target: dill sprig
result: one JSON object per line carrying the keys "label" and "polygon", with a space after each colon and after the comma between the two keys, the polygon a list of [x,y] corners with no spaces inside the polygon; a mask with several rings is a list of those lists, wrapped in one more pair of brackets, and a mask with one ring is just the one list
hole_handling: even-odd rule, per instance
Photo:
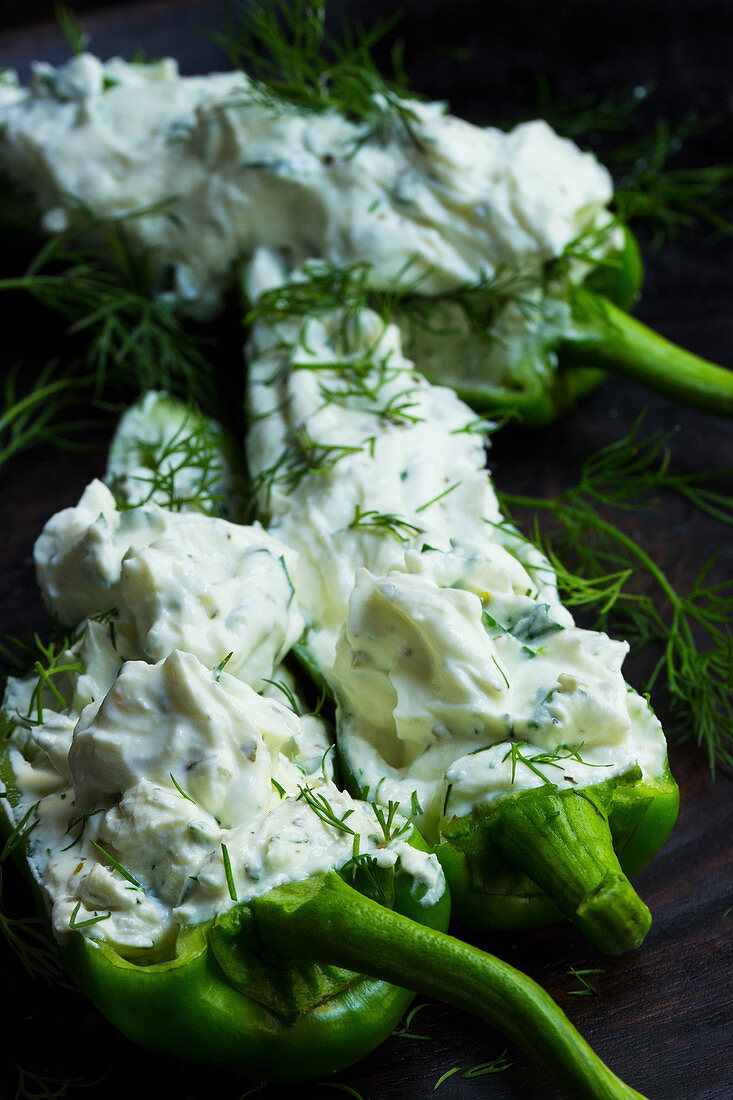
{"label": "dill sprig", "polygon": [[593,968],[577,969],[572,967],[566,972],[580,983],[580,988],[569,990],[567,995],[574,996],[589,996],[598,995],[598,990],[588,978],[606,973],[604,968]]}
{"label": "dill sprig", "polygon": [[0,935],[31,978],[40,978],[53,984],[62,980],[63,968],[57,947],[51,936],[48,921],[41,917],[16,917],[8,910],[3,896],[5,863],[17,848],[23,846],[37,823],[37,819],[29,823],[29,819],[36,813],[35,803],[15,825],[0,852]]}
{"label": "dill sprig", "polygon": [[153,501],[173,513],[196,508],[206,515],[219,516],[227,498],[223,486],[226,470],[224,451],[228,442],[223,432],[211,423],[194,404],[190,402],[180,424],[169,438],[160,438],[150,441],[140,438],[135,441],[139,462],[146,472],[134,474],[134,482],[141,487],[140,494],[135,493],[130,501],[120,490],[132,475],[124,474],[109,486],[116,497],[118,510],[128,510],[143,506]]}
{"label": "dill sprig", "polygon": [[303,800],[320,819],[323,823],[340,832],[355,836],[355,831],[346,823],[346,819],[353,814],[354,810],[350,808],[339,818],[327,798],[323,795],[309,786],[299,787],[298,800]]}
{"label": "dill sprig", "polygon": [[[693,736],[706,751],[712,773],[718,761],[733,767],[733,581],[710,583],[707,578],[712,562],[705,565],[687,591],[678,591],[668,573],[651,556],[611,515],[642,506],[652,492],[674,491],[719,522],[733,526],[733,497],[716,488],[726,471],[694,474],[681,474],[670,468],[669,435],[658,433],[642,439],[639,420],[626,438],[602,449],[583,463],[579,483],[550,500],[504,493],[501,498],[503,508],[519,508],[534,513],[535,533],[557,574],[559,586],[567,604],[594,611],[597,629],[620,632],[636,650],[651,644],[659,648],[659,656],[643,689],[650,692],[663,682],[669,701],[674,730],[682,737]],[[549,517],[550,524],[540,522],[540,516]]]}
{"label": "dill sprig", "polygon": [[80,400],[90,397],[93,391],[93,377],[88,374],[79,376],[70,364],[62,366],[54,359],[41,367],[27,392],[21,392],[18,387],[18,377],[21,370],[21,363],[14,364],[7,373],[0,402],[0,467],[19,454],[35,446],[49,444],[65,450],[80,450],[83,446],[79,439],[79,433],[96,430],[104,422],[101,418],[72,412]]}
{"label": "dill sprig", "polygon": [[606,159],[616,181],[614,200],[615,209],[623,220],[641,219],[651,225],[655,245],[678,235],[681,230],[702,222],[724,237],[733,234],[733,216],[730,212],[733,201],[733,162],[692,168],[670,168],[670,163],[692,137],[719,124],[719,119],[702,120],[695,112],[690,112],[679,122],[673,125],[667,119],[659,119],[647,135],[611,152]]}
{"label": "dill sprig", "polygon": [[125,227],[130,220],[147,217],[172,217],[170,201],[109,219],[94,218],[80,203],[70,204],[73,226],[47,241],[22,274],[0,279],[0,294],[26,293],[63,322],[68,351],[62,366],[54,358],[35,370],[26,364],[12,368],[5,383],[0,412],[0,464],[29,448],[49,442],[69,448],[79,448],[78,433],[93,430],[108,422],[110,401],[125,400],[153,388],[163,388],[213,410],[214,390],[202,338],[189,332],[176,315],[172,304],[159,294],[158,275],[151,253],[138,250],[129,241]]}
{"label": "dill sprig", "polygon": [[600,93],[589,93],[564,103],[553,98],[546,77],[538,77],[537,113],[563,135],[578,140],[586,140],[601,133],[636,133],[633,137],[605,150],[602,158],[613,175],[615,184],[614,209],[622,221],[637,220],[650,224],[655,245],[678,235],[681,230],[699,224],[707,225],[718,234],[728,236],[733,233],[733,216],[730,212],[733,199],[733,162],[691,168],[672,166],[676,157],[686,149],[694,138],[721,125],[724,116],[701,117],[696,111],[689,111],[677,122],[659,117],[649,129],[639,134],[636,113],[655,90],[652,83]]}
{"label": "dill sprig", "polygon": [[17,723],[26,727],[43,724],[44,718],[44,706],[48,705],[50,696],[58,705],[62,712],[67,709],[68,703],[59,683],[59,677],[62,686],[64,676],[83,672],[82,661],[72,658],[71,651],[83,635],[83,630],[72,635],[63,636],[59,641],[52,640],[45,644],[37,633],[32,646],[15,639],[11,639],[26,655],[31,665],[31,672],[36,674],[37,679],[32,689],[26,714],[13,716]]}
{"label": "dill sprig", "polygon": [[349,529],[364,529],[376,532],[384,532],[389,534],[398,541],[402,543],[408,543],[412,537],[425,533],[423,529],[393,513],[381,513],[375,510],[363,510],[357,503],[354,517],[349,524]]}
{"label": "dill sprig", "polygon": [[365,127],[355,144],[354,151],[366,140],[386,141],[394,137],[420,147],[414,126],[417,117],[407,101],[401,42],[395,43],[391,51],[392,79],[385,78],[375,63],[373,50],[393,29],[399,18],[398,13],[368,29],[342,21],[339,37],[332,35],[326,25],[326,0],[261,0],[259,4],[249,6],[238,22],[230,17],[219,40],[235,67],[243,68],[255,83],[255,93],[281,110],[284,104],[298,110],[319,113],[334,111]]}

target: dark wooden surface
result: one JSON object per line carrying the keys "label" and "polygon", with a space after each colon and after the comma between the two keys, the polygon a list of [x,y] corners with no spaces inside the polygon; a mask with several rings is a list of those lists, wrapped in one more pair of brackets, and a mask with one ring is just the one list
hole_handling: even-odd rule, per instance
{"label": "dark wooden surface", "polygon": [[[602,1057],[630,1084],[652,1100],[718,1100],[733,1095],[731,964],[731,781],[723,772],[711,783],[704,754],[692,743],[672,742],[669,756],[682,793],[681,815],[669,843],[636,883],[655,919],[643,948],[623,959],[601,959],[568,925],[521,933],[474,937],[476,942],[527,971],[549,990]],[[414,0],[403,5],[408,68],[413,85],[429,95],[450,98],[456,112],[483,123],[531,114],[535,72],[544,71],[562,97],[656,81],[658,89],[645,114],[679,117],[689,109],[721,113],[721,125],[699,138],[690,164],[730,158],[731,90],[728,64],[733,20],[730,3],[699,0],[695,4],[652,0],[609,4],[577,0],[549,5],[520,0],[485,5]],[[3,987],[12,1022],[4,1027],[0,1095],[9,1098],[17,1093],[18,1065],[45,1078],[46,1091],[27,1079],[28,1095],[62,1095],[48,1079],[77,1079],[68,1095],[238,1099],[250,1086],[222,1073],[148,1056],[115,1034],[80,995],[34,983],[7,957]],[[506,430],[496,438],[490,461],[500,488],[551,495],[572,481],[584,456],[627,432],[644,406],[648,430],[677,428],[673,459],[681,472],[733,464],[733,425],[683,409],[626,383],[610,381],[581,409],[557,426],[531,435]],[[733,363],[732,247],[691,231],[656,252],[643,234],[648,276],[638,315],[671,338],[717,361]],[[30,556],[34,539],[51,512],[75,502],[86,481],[104,468],[103,438],[97,451],[81,457],[36,453],[0,475],[0,512],[4,537],[0,543],[0,635],[43,629],[44,616],[34,583]],[[459,1012],[432,1003],[418,1014],[413,1028],[428,1040],[393,1038],[361,1063],[336,1078],[370,1100],[429,1098],[439,1077],[454,1066],[468,1068],[498,1055],[507,1045],[499,1034]],[[174,53],[187,71],[205,71],[224,62],[206,32],[219,26],[224,4],[199,0],[160,0],[107,9],[99,4],[79,4],[100,55],[128,54],[140,43],[150,56]],[[666,497],[626,519],[629,528],[684,587],[717,549],[719,579],[730,579],[733,554],[729,530]],[[60,61],[67,52],[56,27],[48,21],[50,3],[7,4],[0,16],[0,63],[25,67],[32,56]],[[555,1098],[560,1092],[523,1054],[508,1048],[509,1071],[468,1080],[456,1073],[437,1090],[444,1100]],[[576,998],[570,968],[602,967],[595,996]],[[392,8],[381,2],[339,5],[370,22]],[[267,1098],[291,1095],[295,1088],[270,1086],[255,1094]],[[628,664],[630,681],[639,683],[646,667],[643,659]],[[315,1085],[314,1095],[335,1094]],[[13,324],[5,310],[2,329]]]}

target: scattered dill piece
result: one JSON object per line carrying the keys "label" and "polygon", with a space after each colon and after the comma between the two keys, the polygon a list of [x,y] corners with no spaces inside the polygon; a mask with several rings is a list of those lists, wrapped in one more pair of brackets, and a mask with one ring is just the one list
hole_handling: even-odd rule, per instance
{"label": "scattered dill piece", "polygon": [[422,1041],[430,1041],[430,1037],[425,1035],[415,1033],[410,1030],[413,1021],[415,1017],[420,1011],[429,1006],[429,1002],[422,1002],[412,1008],[406,1016],[402,1025],[392,1032],[392,1037],[407,1038]]}
{"label": "scattered dill piece", "polygon": [[120,875],[137,888],[142,889],[141,883],[123,866],[101,845],[92,839],[91,844],[110,864]]}
{"label": "scattered dill piece", "polygon": [[362,1094],[352,1087],[343,1083],[337,1082],[326,1082],[322,1081],[317,1083],[323,1087],[342,1091],[355,1098],[355,1100],[363,1100]]}
{"label": "scattered dill piece", "polygon": [[423,512],[453,491],[461,485],[461,481],[459,480],[437,495],[425,503],[415,509],[416,513]]}
{"label": "scattered dill piece", "polygon": [[590,996],[597,995],[598,991],[595,986],[588,978],[603,974],[606,972],[604,968],[595,968],[577,969],[572,967],[566,972],[571,976],[580,982],[580,988],[567,991],[570,996]]}
{"label": "scattered dill piece", "polygon": [[388,513],[381,513],[375,510],[367,510],[363,511],[357,503],[354,517],[349,525],[349,529],[365,529],[377,532],[383,531],[388,533],[398,541],[404,543],[409,541],[410,537],[424,533],[423,529],[394,514]]}
{"label": "scattered dill piece", "polygon": [[169,772],[171,781],[180,795],[189,802],[194,805],[198,805],[195,801],[182,787],[171,772],[170,774]]}
{"label": "scattered dill piece", "polygon": [[85,813],[75,817],[70,818],[65,831],[67,835],[78,826],[78,831],[76,835],[67,846],[61,849],[62,853],[66,851],[77,844],[81,839],[84,833],[88,820],[93,817],[105,812],[103,807],[93,808]]}
{"label": "scattered dill piece", "polygon": [[226,844],[222,841],[221,846],[222,856],[228,892],[231,900],[236,903],[238,899],[232,868],[229,852]]}
{"label": "scattered dill piece", "polygon": [[273,788],[277,791],[281,800],[285,797],[286,793],[285,788],[273,777],[271,777],[271,784]]}
{"label": "scattered dill piece", "polygon": [[92,38],[84,29],[83,25],[76,15],[64,3],[56,2],[54,6],[54,13],[58,24],[74,56],[81,54],[87,49]]}
{"label": "scattered dill piece", "polygon": [[478,1064],[464,1071],[462,1075],[464,1079],[470,1079],[483,1076],[490,1074],[503,1072],[510,1068],[511,1063],[506,1059],[506,1050],[499,1054],[495,1059]]}
{"label": "scattered dill piece", "polygon": [[220,682],[220,676],[233,656],[233,651],[230,651],[212,670],[216,682]]}
{"label": "scattered dill piece", "polygon": [[111,912],[100,914],[96,914],[81,921],[77,921],[77,916],[81,906],[81,901],[78,901],[71,915],[69,924],[70,930],[76,930],[81,929],[111,918]]}
{"label": "scattered dill piece", "polygon": [[269,679],[265,677],[262,682],[269,684],[277,689],[284,695],[289,707],[297,716],[301,716],[301,711],[299,703],[293,691],[285,682]]}
{"label": "scattered dill piece", "polygon": [[441,1075],[435,1083],[433,1087],[433,1092],[437,1091],[440,1086],[451,1077],[460,1072],[460,1067],[456,1066]]}
{"label": "scattered dill piece", "polygon": [[299,788],[298,799],[302,799],[325,824],[339,831],[353,836],[355,832],[346,822],[346,818],[354,812],[349,808],[340,819],[325,796],[307,786]]}

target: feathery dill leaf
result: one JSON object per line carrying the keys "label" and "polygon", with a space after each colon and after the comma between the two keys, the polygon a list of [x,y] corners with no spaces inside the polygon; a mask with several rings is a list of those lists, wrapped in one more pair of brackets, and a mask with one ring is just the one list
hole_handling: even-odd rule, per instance
{"label": "feathery dill leaf", "polygon": [[639,108],[646,103],[654,90],[652,83],[601,93],[589,93],[565,102],[553,98],[547,77],[538,76],[537,113],[564,136],[583,142],[599,134],[609,133],[634,135],[614,146],[604,142],[601,158],[614,177],[614,210],[622,221],[644,221],[650,225],[654,243],[658,245],[694,225],[706,225],[722,236],[733,235],[733,162],[692,167],[673,167],[674,160],[696,137],[721,125],[722,115],[702,117],[695,111],[689,111],[677,122],[658,117],[649,130],[640,133],[636,115]]}
{"label": "feathery dill leaf", "polygon": [[72,11],[63,3],[57,1],[54,5],[54,14],[57,22],[74,56],[78,55],[84,52],[90,44],[91,36],[86,32],[82,23],[73,11]]}
{"label": "feathery dill leaf", "polygon": [[342,21],[339,37],[331,34],[326,25],[326,0],[262,0],[256,5],[251,5],[237,21],[230,17],[219,40],[234,65],[243,69],[255,82],[255,92],[277,109],[287,105],[303,111],[318,112],[335,111],[366,127],[354,150],[365,141],[395,138],[419,145],[414,129],[415,115],[407,102],[401,43],[396,43],[391,50],[392,78],[385,78],[375,63],[373,50],[393,29],[400,16],[396,14],[368,29]]}
{"label": "feathery dill leaf", "polygon": [[633,219],[646,221],[651,227],[655,245],[678,235],[681,230],[696,224],[705,224],[721,236],[733,235],[733,162],[692,168],[673,168],[670,163],[692,137],[720,124],[719,118],[703,119],[691,111],[676,125],[660,118],[649,134],[611,152],[606,159],[616,181],[614,200],[615,208],[624,222]]}
{"label": "feathery dill leaf", "polygon": [[640,437],[640,419],[626,438],[600,450],[583,464],[579,483],[550,500],[507,493],[499,495],[504,509],[520,509],[534,516],[535,536],[557,573],[559,586],[566,603],[593,611],[598,629],[621,633],[636,651],[650,644],[660,653],[644,688],[648,693],[658,686],[667,693],[674,728],[683,740],[692,736],[707,753],[712,774],[718,762],[733,767],[733,580],[709,583],[710,562],[702,568],[688,591],[678,590],[667,573],[612,515],[649,504],[649,495],[663,491],[677,493],[720,523],[733,526],[733,497],[717,487],[728,471],[693,474],[676,473],[671,467],[668,445],[670,433]]}

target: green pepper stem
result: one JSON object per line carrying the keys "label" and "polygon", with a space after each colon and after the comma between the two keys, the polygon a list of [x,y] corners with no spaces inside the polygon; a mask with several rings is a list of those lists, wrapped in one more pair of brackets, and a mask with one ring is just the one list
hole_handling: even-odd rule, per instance
{"label": "green pepper stem", "polygon": [[561,359],[563,366],[598,367],[616,373],[674,400],[725,417],[733,417],[733,372],[697,356],[670,342],[613,304],[606,298],[587,290],[578,293],[575,321],[578,333],[561,344]]}
{"label": "green pepper stem", "polygon": [[258,936],[266,947],[284,956],[349,968],[438,999],[479,1016],[498,1029],[550,1071],[574,1100],[639,1100],[640,1094],[626,1085],[605,1066],[550,997],[538,984],[506,963],[462,941],[419,924],[360,895],[333,871],[275,889],[249,903],[255,918]]}
{"label": "green pepper stem", "polygon": [[534,881],[601,951],[614,954],[638,947],[651,925],[651,915],[624,874],[613,847],[613,841],[602,797],[603,787],[582,789],[561,789],[548,785],[531,789],[503,800],[486,819],[485,826],[490,841],[498,846],[506,859]]}

